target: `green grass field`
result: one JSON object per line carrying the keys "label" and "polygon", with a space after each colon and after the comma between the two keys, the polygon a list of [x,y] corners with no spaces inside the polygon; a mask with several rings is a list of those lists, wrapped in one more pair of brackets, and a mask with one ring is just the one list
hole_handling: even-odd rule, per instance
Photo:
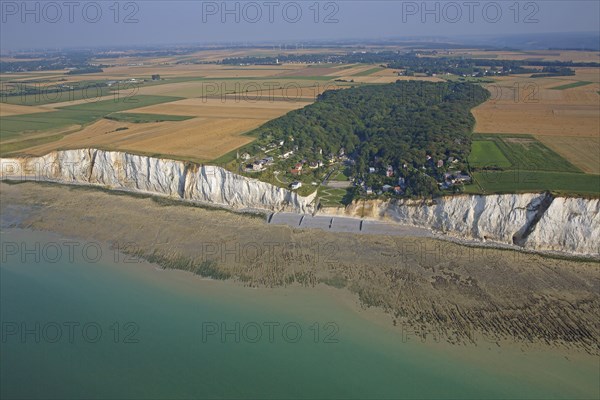
{"label": "green grass field", "polygon": [[550,88],[552,90],[564,90],[578,87],[585,86],[591,84],[592,84],[592,82],[586,81],[577,81],[579,82],[575,82],[568,84],[566,84]]}
{"label": "green grass field", "polygon": [[40,94],[32,94],[8,96],[4,95],[0,97],[0,102],[19,105],[32,106],[58,103],[86,99],[91,102],[98,98],[112,94],[110,88],[106,87],[99,87],[91,85],[86,87],[82,85],[82,88],[73,90],[69,90],[53,93],[42,89]]}
{"label": "green grass field", "polygon": [[537,171],[551,171],[580,173],[581,171],[561,156],[546,146],[530,135],[476,135],[472,145],[471,155],[468,157],[472,168],[481,169],[493,167],[497,167],[501,169],[513,169]]}
{"label": "green grass field", "polygon": [[502,168],[510,167],[512,164],[501,151],[494,141],[488,140],[477,140],[472,142],[471,153],[469,157],[469,162],[472,167],[480,166],[485,167],[494,166]]}
{"label": "green grass field", "polygon": [[592,195],[596,196],[600,194],[600,175],[586,174],[559,155],[530,135],[476,135],[472,143],[472,148],[469,163],[476,184],[465,186],[465,191],[471,193],[505,193],[539,191],[548,190],[564,194]]}
{"label": "green grass field", "polygon": [[115,113],[105,116],[104,118],[121,122],[140,123],[162,122],[165,121],[182,121],[193,118],[195,117],[191,116],[184,116],[172,115],[156,114],[134,113]]}
{"label": "green grass field", "polygon": [[600,195],[600,175],[595,175],[579,173],[513,170],[515,171],[486,171],[473,173],[476,183],[465,187],[465,192],[476,193],[502,193],[523,192],[540,191],[549,190],[555,192],[566,194],[592,195],[596,196]]}
{"label": "green grass field", "polygon": [[363,76],[367,76],[380,71],[384,70],[386,68],[379,67],[375,67],[370,69],[351,75],[357,77]]}
{"label": "green grass field", "polygon": [[324,187],[320,187],[319,190],[318,195],[321,205],[325,207],[341,207],[346,205],[346,198],[349,189],[328,188]]}
{"label": "green grass field", "polygon": [[349,181],[350,179],[346,172],[350,172],[345,170],[340,170],[339,172],[332,174],[332,175],[329,180],[336,181]]}
{"label": "green grass field", "polygon": [[63,107],[59,108],[62,110],[81,111],[96,113],[100,113],[104,115],[121,111],[164,103],[171,102],[184,99],[180,97],[147,95],[138,95],[129,97],[125,96],[117,99],[107,100],[86,103]]}

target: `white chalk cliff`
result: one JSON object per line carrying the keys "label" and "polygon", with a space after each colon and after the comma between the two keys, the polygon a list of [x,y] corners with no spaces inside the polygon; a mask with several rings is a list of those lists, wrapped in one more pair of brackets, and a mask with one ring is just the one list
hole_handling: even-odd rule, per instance
{"label": "white chalk cliff", "polygon": [[[382,220],[427,228],[456,238],[512,244],[533,250],[566,252],[572,254],[600,256],[600,199],[556,197],[547,193],[496,195],[460,195],[424,201],[407,200],[389,201],[377,200],[354,203],[345,208],[319,210],[320,214]],[[303,197],[294,192],[254,179],[247,178],[215,166],[201,166],[187,162],[92,149],[54,151],[44,156],[0,159],[0,179],[49,181],[70,184],[93,185],[119,190],[125,190],[169,197],[183,201],[207,203],[240,210],[249,209],[303,213],[313,213],[316,193]]]}
{"label": "white chalk cliff", "polygon": [[216,166],[202,166],[180,161],[136,155],[120,152],[90,149],[58,151],[40,157],[7,158],[0,159],[0,179],[49,181],[70,184],[94,185],[112,189],[130,191],[163,196],[187,201],[212,204],[240,210],[244,209],[309,213],[313,211],[313,201],[316,194],[304,197],[294,192],[254,179],[247,178]]}
{"label": "white chalk cliff", "polygon": [[526,193],[522,194],[490,195],[463,195],[447,197],[431,200],[405,200],[391,201],[375,200],[363,202],[358,201],[344,208],[328,208],[320,210],[320,214],[358,217],[428,228],[459,239],[469,239],[515,245],[531,250],[560,252],[581,255],[600,256],[600,200],[594,199],[555,197],[549,193]]}

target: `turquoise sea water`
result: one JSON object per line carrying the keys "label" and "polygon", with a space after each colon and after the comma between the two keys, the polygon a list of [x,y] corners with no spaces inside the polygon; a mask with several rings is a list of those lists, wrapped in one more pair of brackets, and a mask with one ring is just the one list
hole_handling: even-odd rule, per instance
{"label": "turquoise sea water", "polygon": [[450,398],[496,399],[505,398],[599,398],[599,359],[589,356],[566,357],[561,354],[491,346],[462,347],[404,339],[394,330],[365,317],[365,313],[348,305],[347,297],[334,290],[292,288],[272,289],[251,289],[233,283],[209,281],[179,271],[162,271],[151,264],[132,262],[102,246],[102,257],[96,257],[98,245],[75,244],[51,234],[18,230],[3,230],[0,275],[0,317],[2,324],[2,340],[0,344],[0,393],[3,398],[385,398],[435,399]]}

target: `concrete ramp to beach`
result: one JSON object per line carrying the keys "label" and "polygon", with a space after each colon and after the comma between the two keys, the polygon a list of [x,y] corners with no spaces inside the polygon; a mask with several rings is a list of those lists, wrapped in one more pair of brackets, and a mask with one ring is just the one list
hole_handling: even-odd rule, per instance
{"label": "concrete ramp to beach", "polygon": [[318,229],[326,231],[365,234],[402,236],[419,237],[432,236],[432,234],[428,229],[403,225],[387,222],[368,220],[362,220],[357,218],[319,215],[314,216],[307,214],[302,215],[283,212],[285,213],[273,213],[267,219],[268,223],[272,224],[285,225],[296,228],[311,229]]}
{"label": "concrete ramp to beach", "polygon": [[303,219],[304,215],[300,214],[292,213],[287,213],[275,213],[270,215],[268,221],[271,224],[282,225],[286,225],[294,227],[298,227],[302,219]]}
{"label": "concrete ramp to beach", "polygon": [[301,222],[300,227],[303,228],[315,228],[325,230],[329,230],[330,228],[332,217],[324,216],[317,216],[305,215]]}
{"label": "concrete ramp to beach", "polygon": [[333,217],[332,225],[331,230],[339,232],[346,232],[359,233],[361,229],[361,221],[360,219],[345,217]]}
{"label": "concrete ramp to beach", "polygon": [[368,234],[387,235],[395,235],[417,237],[433,236],[432,234],[428,229],[404,225],[368,220],[363,220],[362,225],[362,233]]}

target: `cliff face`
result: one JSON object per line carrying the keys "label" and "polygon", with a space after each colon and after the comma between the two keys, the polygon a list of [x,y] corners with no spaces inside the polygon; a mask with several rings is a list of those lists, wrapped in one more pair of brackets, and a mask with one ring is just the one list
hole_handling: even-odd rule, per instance
{"label": "cliff face", "polygon": [[600,255],[600,200],[596,199],[591,200],[578,198],[556,198],[541,217],[535,228],[525,241],[525,247],[541,250],[563,251],[594,255]]}
{"label": "cliff face", "polygon": [[92,149],[83,149],[52,152],[44,156],[13,159],[0,159],[0,179],[50,181],[71,184],[95,185],[120,190],[125,190],[165,196],[178,199],[213,204],[238,209],[253,209],[273,211],[289,211],[303,213],[313,212],[312,202],[315,195],[304,197],[285,189],[263,182],[237,175],[217,166],[200,166],[172,160]]}
{"label": "cliff face", "polygon": [[382,220],[421,227],[426,227],[456,238],[486,241],[517,245],[532,250],[565,252],[584,255],[600,255],[600,201],[577,198],[555,198],[549,194],[512,194],[508,195],[471,195],[455,196],[427,201],[406,200],[402,201],[378,201],[356,202],[345,208],[320,210],[322,214],[345,216]]}
{"label": "cliff face", "polygon": [[[405,200],[356,202],[345,208],[320,210],[321,214],[383,220],[402,224],[428,228],[456,238],[514,244],[532,250],[566,252],[576,254],[600,256],[600,201],[577,198],[555,198],[549,194],[481,195],[455,196],[426,201]],[[312,213],[315,194],[305,197],[270,184],[238,175],[216,166],[202,166],[171,160],[91,149],[56,151],[42,157],[9,159],[0,159],[0,179],[50,181],[71,184],[95,185],[109,188],[154,194],[189,201],[206,203],[238,209],[251,209],[305,213]]]}

